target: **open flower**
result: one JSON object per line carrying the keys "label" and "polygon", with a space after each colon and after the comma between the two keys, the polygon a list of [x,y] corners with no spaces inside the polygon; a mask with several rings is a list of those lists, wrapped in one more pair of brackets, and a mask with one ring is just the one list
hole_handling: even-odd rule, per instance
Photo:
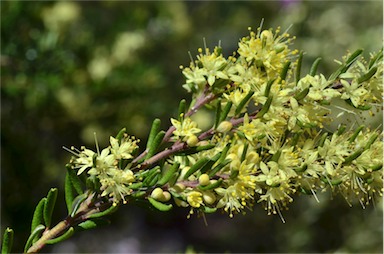
{"label": "open flower", "polygon": [[186,141],[189,137],[194,136],[201,131],[197,126],[197,123],[188,118],[183,119],[181,122],[175,119],[171,118],[171,122],[172,124],[176,129],[173,133],[173,135],[179,138],[187,138],[183,141]]}

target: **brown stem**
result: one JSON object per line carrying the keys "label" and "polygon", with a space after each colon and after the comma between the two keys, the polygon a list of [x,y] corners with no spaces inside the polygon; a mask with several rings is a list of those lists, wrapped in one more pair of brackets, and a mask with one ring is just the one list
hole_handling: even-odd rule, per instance
{"label": "brown stem", "polygon": [[69,217],[64,220],[58,223],[56,226],[49,230],[44,233],[40,239],[36,242],[28,249],[27,253],[36,253],[40,251],[45,245],[48,240],[53,239],[65,232],[71,225],[70,218],[71,217]]}
{"label": "brown stem", "polygon": [[[184,115],[188,117],[196,113],[199,108],[213,100],[217,97],[215,94],[211,93],[207,94],[203,93],[196,101],[195,105]],[[169,141],[169,140],[176,128],[174,126],[170,126],[166,132],[166,133],[162,141],[162,145],[163,144]],[[148,149],[144,151],[131,162],[135,164],[145,157],[145,156],[148,152]],[[145,161],[145,165],[149,165],[146,163],[150,160]],[[154,162],[158,161],[155,157]],[[167,154],[166,150],[165,149],[165,154]],[[170,149],[172,150],[172,146]]]}

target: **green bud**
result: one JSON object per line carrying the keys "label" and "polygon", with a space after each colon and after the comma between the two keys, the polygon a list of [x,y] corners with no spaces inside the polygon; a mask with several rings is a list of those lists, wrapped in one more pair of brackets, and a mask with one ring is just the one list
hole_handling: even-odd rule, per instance
{"label": "green bud", "polygon": [[223,123],[222,121],[216,129],[217,131],[221,133],[225,133],[231,130],[233,126],[231,122],[227,121],[223,121]]}
{"label": "green bud", "polygon": [[203,186],[210,184],[210,179],[208,174],[203,174],[199,176],[199,184]]}

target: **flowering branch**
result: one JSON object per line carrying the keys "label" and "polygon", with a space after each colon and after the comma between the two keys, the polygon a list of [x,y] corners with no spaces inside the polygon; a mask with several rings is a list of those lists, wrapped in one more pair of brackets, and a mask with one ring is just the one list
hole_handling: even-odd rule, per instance
{"label": "flowering branch", "polygon": [[[188,216],[195,213],[202,214],[222,210],[232,217],[259,202],[269,214],[278,214],[284,223],[282,212],[298,194],[311,195],[317,200],[316,192],[328,190],[343,195],[349,204],[358,202],[364,207],[383,194],[382,153],[382,133],[380,128],[373,126],[355,126],[342,121],[343,112],[376,111],[376,105],[382,105],[382,51],[371,55],[369,62],[362,59],[362,50],[358,50],[346,56],[335,71],[327,78],[322,74],[316,74],[320,59],[314,62],[308,74],[302,77],[301,68],[303,54],[289,48],[293,40],[287,33],[259,28],[256,32],[250,31],[250,35],[240,39],[238,52],[225,59],[219,47],[215,47],[212,53],[208,48],[200,49],[196,60],[181,70],[187,79],[183,87],[192,94],[192,104],[187,108],[185,100],[181,100],[177,117],[169,119],[172,125],[165,131],[160,130],[160,119],[154,119],[146,146],[139,155],[139,141],[122,130],[114,137],[110,137],[110,146],[95,152],[85,147],[66,149],[74,155],[67,167],[65,183],[65,196],[68,209],[68,217],[51,228],[51,217],[58,189],[52,189],[36,208],[33,218],[30,236],[25,247],[25,252],[38,252],[47,244],[53,244],[66,239],[77,231],[93,228],[105,223],[104,217],[113,212],[121,205],[137,199],[146,200],[148,204],[162,211],[169,211],[174,205],[190,209]],[[203,107],[208,108],[214,117],[213,125],[204,131],[190,117]],[[7,251],[13,231],[7,229],[3,241]],[[330,124],[339,121],[339,128],[330,131]]]}

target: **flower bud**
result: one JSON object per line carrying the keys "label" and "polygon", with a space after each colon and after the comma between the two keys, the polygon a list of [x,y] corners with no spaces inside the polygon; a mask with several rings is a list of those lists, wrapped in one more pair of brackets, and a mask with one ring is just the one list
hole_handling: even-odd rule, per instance
{"label": "flower bud", "polygon": [[163,190],[160,188],[158,187],[154,189],[151,194],[151,197],[157,200],[162,200],[160,199],[164,198]]}
{"label": "flower bud", "polygon": [[203,186],[210,184],[210,180],[208,174],[202,174],[201,176],[200,174],[199,180],[199,184]]}
{"label": "flower bud", "polygon": [[209,191],[205,191],[207,192],[203,192],[203,199],[205,203],[211,205],[209,204],[213,204],[216,200],[216,197],[214,193]]}
{"label": "flower bud", "polygon": [[227,121],[224,121],[220,123],[216,130],[221,133],[225,133],[231,130],[233,126],[231,122]]}
{"label": "flower bud", "polygon": [[163,199],[159,201],[161,201],[165,202],[170,200],[171,199],[171,195],[168,191],[164,191],[163,194]]}
{"label": "flower bud", "polygon": [[269,42],[273,40],[273,36],[272,32],[268,30],[263,30],[265,31],[261,32],[260,37],[261,39],[266,41]]}
{"label": "flower bud", "polygon": [[189,136],[186,142],[187,142],[188,146],[192,147],[195,146],[196,146],[196,145],[199,141],[199,139],[195,136],[197,135],[192,135],[190,136]]}

